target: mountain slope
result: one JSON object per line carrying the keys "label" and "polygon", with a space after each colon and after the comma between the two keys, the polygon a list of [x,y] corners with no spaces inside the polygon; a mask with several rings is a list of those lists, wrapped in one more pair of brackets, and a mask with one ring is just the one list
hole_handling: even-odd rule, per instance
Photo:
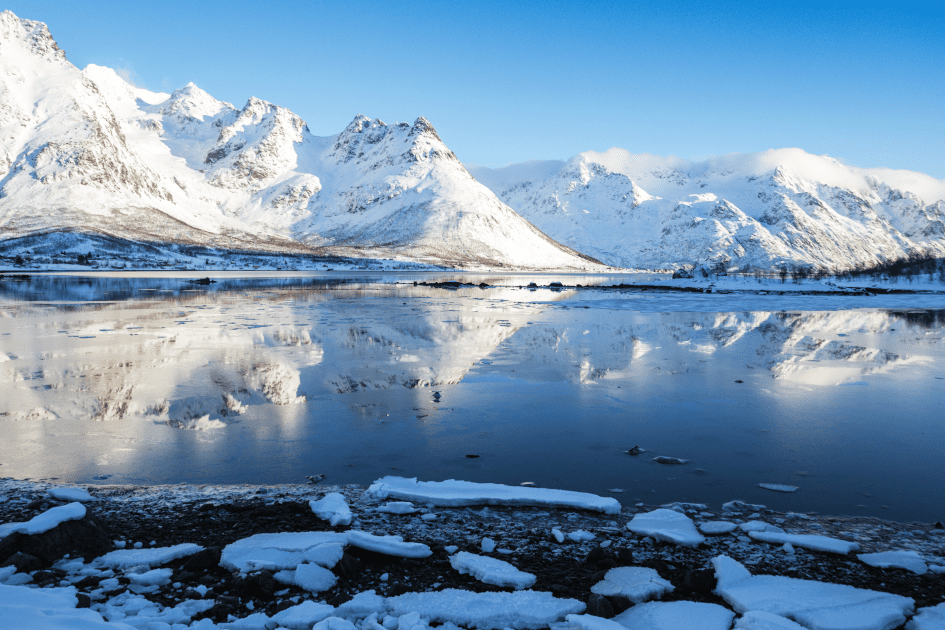
{"label": "mountain slope", "polygon": [[810,155],[796,148],[754,154],[721,156],[700,162],[633,154],[618,148],[603,153],[585,152],[565,162],[535,162],[495,169],[469,166],[471,173],[513,208],[553,238],[614,266],[672,268],[694,263],[724,263],[729,266],[770,268],[782,264],[840,268],[898,258],[914,251],[945,256],[945,182],[918,173],[849,167],[831,158]]}
{"label": "mountain slope", "polygon": [[554,242],[502,203],[492,192],[474,180],[425,119],[393,125],[359,116],[337,136],[314,137],[300,118],[285,108],[251,97],[241,109],[217,100],[191,83],[169,95],[132,87],[110,69],[92,65],[81,71],[68,62],[43,23],[20,19],[7,11],[0,18],[0,231],[5,239],[51,231],[93,232],[117,238],[160,244],[191,244],[233,249],[416,258],[436,263],[510,266],[520,268],[596,268],[596,262]]}

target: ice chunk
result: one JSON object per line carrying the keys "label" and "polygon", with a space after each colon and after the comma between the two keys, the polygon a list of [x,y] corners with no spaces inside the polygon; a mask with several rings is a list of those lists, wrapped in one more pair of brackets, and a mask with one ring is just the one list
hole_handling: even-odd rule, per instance
{"label": "ice chunk", "polygon": [[246,572],[257,569],[278,570],[293,570],[305,561],[331,569],[342,558],[344,545],[348,543],[348,533],[324,532],[287,532],[271,534],[258,534],[237,541],[226,546],[223,550],[220,563],[225,568]]}
{"label": "ice chunk", "polygon": [[614,621],[629,630],[692,630],[696,628],[700,630],[730,630],[735,615],[729,610],[716,604],[681,601],[674,602],[650,602],[637,605],[614,617]]}
{"label": "ice chunk", "polygon": [[914,618],[906,624],[906,630],[945,630],[945,603],[941,603],[936,606],[920,608]]}
{"label": "ice chunk", "polygon": [[738,526],[744,532],[766,532],[785,533],[783,529],[762,521],[756,520],[751,520]]}
{"label": "ice chunk", "polygon": [[784,617],[771,613],[760,611],[748,611],[735,622],[734,630],[805,630],[802,626]]}
{"label": "ice chunk", "polygon": [[186,543],[170,547],[143,549],[129,549],[112,551],[96,559],[92,564],[120,569],[124,569],[136,566],[144,566],[151,567],[163,565],[174,560],[192,555],[204,549],[201,545]]}
{"label": "ice chunk", "polygon": [[550,593],[527,590],[511,592],[492,592],[476,593],[464,590],[447,589],[436,592],[408,593],[386,599],[392,616],[398,616],[416,611],[422,618],[434,623],[450,622],[457,625],[482,630],[497,630],[509,627],[518,630],[547,628],[550,623],[563,619],[565,615],[585,612],[585,604],[577,600],[556,598]]}
{"label": "ice chunk", "polygon": [[581,630],[625,630],[625,627],[614,621],[592,615],[581,615],[571,614],[566,617],[568,624]]}
{"label": "ice chunk", "polygon": [[34,517],[30,521],[0,524],[0,540],[13,533],[21,533],[31,535],[43,533],[52,529],[64,522],[72,520],[82,520],[86,514],[86,509],[80,502],[74,502],[66,505],[54,507]]}
{"label": "ice chunk", "polygon": [[[313,630],[357,630],[355,625],[345,619],[333,616],[325,619],[315,624]],[[409,627],[404,630],[411,630]]]}
{"label": "ice chunk", "polygon": [[671,510],[660,508],[648,513],[636,515],[627,525],[627,529],[643,536],[648,536],[661,540],[685,546],[696,546],[705,541],[704,537],[699,533],[691,519],[684,514]]}
{"label": "ice chunk", "polygon": [[409,558],[425,558],[433,554],[427,545],[420,543],[409,543],[403,542],[403,538],[399,536],[378,536],[365,532],[356,530],[347,532],[349,544],[363,549],[388,555]]}
{"label": "ice chunk", "polygon": [[327,604],[314,602],[309,600],[286,609],[274,615],[271,619],[276,625],[293,630],[310,630],[314,624],[333,615],[335,608]]}
{"label": "ice chunk", "polygon": [[0,625],[6,630],[131,630],[131,626],[121,623],[108,623],[99,612],[88,609],[77,609],[76,589],[74,587],[37,589],[20,586],[0,585]]}
{"label": "ice chunk", "polygon": [[552,528],[551,533],[555,539],[559,543],[564,543],[565,537],[563,533],[560,529],[556,528]]}
{"label": "ice chunk", "polygon": [[351,511],[345,500],[344,496],[336,492],[326,494],[326,495],[318,500],[311,500],[309,504],[314,514],[321,519],[329,521],[331,526],[347,526],[351,523],[353,516]]}
{"label": "ice chunk", "polygon": [[818,582],[780,576],[765,575],[753,576],[739,563],[726,556],[718,556],[712,561],[715,566],[718,585],[715,591],[738,612],[761,611],[791,618],[811,630],[889,630],[902,624],[913,610],[914,600],[905,597],[838,584]]}
{"label": "ice chunk", "polygon": [[382,614],[387,611],[386,597],[378,596],[374,590],[370,590],[358,593],[347,602],[337,607],[335,613],[339,616],[351,619],[364,619],[373,613]]}
{"label": "ice chunk", "polygon": [[783,484],[765,483],[758,483],[759,487],[773,491],[787,493],[792,493],[797,491],[798,487]]}
{"label": "ice chunk", "polygon": [[585,542],[593,540],[596,536],[592,533],[585,530],[574,530],[576,531],[567,534],[567,538],[575,542]]}
{"label": "ice chunk", "polygon": [[703,534],[712,535],[718,535],[730,533],[736,529],[739,526],[735,523],[724,521],[710,521],[699,524],[699,529]]}
{"label": "ice chunk", "polygon": [[689,462],[689,460],[666,456],[658,456],[653,458],[652,457],[652,461],[662,464],[671,465],[681,465]]}
{"label": "ice chunk", "polygon": [[494,540],[488,537],[484,537],[481,541],[481,548],[483,552],[490,553],[494,551],[496,547],[496,544]]}
{"label": "ice chunk", "polygon": [[722,505],[723,511],[734,512],[756,512],[766,508],[764,505],[746,503],[740,500],[733,500]]}
{"label": "ice chunk", "polygon": [[790,534],[767,531],[750,531],[748,535],[752,538],[764,542],[778,544],[790,543],[794,546],[816,551],[844,554],[859,550],[859,544],[851,542],[820,535],[798,534]]}
{"label": "ice chunk", "polygon": [[389,502],[382,506],[376,508],[376,512],[401,515],[412,514],[419,510],[410,502],[398,501],[396,502]]}
{"label": "ice chunk", "polygon": [[86,489],[77,487],[52,487],[47,489],[48,494],[57,500],[75,502],[87,502],[94,499]]}
{"label": "ice chunk", "polygon": [[246,617],[220,625],[219,627],[229,630],[267,630],[269,626],[270,618],[263,613],[255,613]]}
{"label": "ice chunk", "polygon": [[139,574],[130,573],[127,576],[131,583],[143,586],[162,586],[170,583],[170,579],[173,573],[173,569],[166,568],[162,569],[155,569]]}
{"label": "ice chunk", "polygon": [[609,570],[605,575],[605,579],[591,587],[591,592],[608,597],[623,596],[635,603],[641,603],[656,598],[661,598],[664,594],[674,590],[673,584],[661,578],[656,570],[643,567],[617,567]]}
{"label": "ice chunk", "polygon": [[503,587],[511,587],[518,590],[529,588],[535,583],[536,579],[535,575],[521,571],[509,563],[498,559],[473,554],[466,552],[459,552],[449,558],[450,565],[462,574],[468,574],[485,583]]}
{"label": "ice chunk", "polygon": [[924,574],[929,569],[923,559],[922,555],[915,551],[897,550],[867,554],[858,554],[858,559],[868,565],[880,568],[899,568],[906,569],[917,574]]}
{"label": "ice chunk", "polygon": [[294,585],[314,593],[318,593],[332,588],[337,581],[336,576],[329,570],[316,564],[304,563],[297,566],[296,570],[282,570],[273,575],[276,580],[284,584]]}
{"label": "ice chunk", "polygon": [[562,490],[449,480],[441,482],[419,482],[414,478],[388,476],[378,480],[367,489],[367,495],[380,500],[392,498],[423,503],[431,503],[436,506],[508,505],[554,507],[568,507],[613,514],[620,513],[620,504],[613,498],[578,492]]}

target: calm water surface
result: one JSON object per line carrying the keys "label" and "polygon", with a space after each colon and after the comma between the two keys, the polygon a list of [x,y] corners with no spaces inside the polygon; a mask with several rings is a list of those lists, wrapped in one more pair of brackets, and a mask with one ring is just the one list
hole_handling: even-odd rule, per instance
{"label": "calm water surface", "polygon": [[[301,483],[307,475],[326,474],[325,483],[369,483],[389,473],[428,480],[459,479],[564,488],[616,496],[622,503],[692,501],[716,504],[736,498],[784,509],[931,521],[945,518],[945,351],[945,300],[940,296],[823,297],[620,292],[587,287],[656,278],[552,275],[347,274],[335,273],[218,277],[216,284],[202,287],[179,275],[115,274],[90,277],[42,275],[0,283],[0,476],[92,483]],[[458,280],[495,286],[452,290],[413,285],[431,280]],[[760,481],[798,486],[795,494],[778,494],[757,487]],[[672,467],[650,461],[655,454],[683,458],[689,463]],[[527,289],[555,281],[583,289]],[[637,444],[649,452],[633,458],[623,452]]]}

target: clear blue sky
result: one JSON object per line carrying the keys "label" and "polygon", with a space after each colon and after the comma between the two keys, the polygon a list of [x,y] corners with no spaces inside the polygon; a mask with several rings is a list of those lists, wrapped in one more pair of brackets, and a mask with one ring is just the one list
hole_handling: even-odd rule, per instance
{"label": "clear blue sky", "polygon": [[760,3],[750,2],[339,2],[97,1],[10,1],[5,4],[19,16],[46,22],[71,61],[80,67],[93,63],[129,71],[142,88],[170,91],[192,81],[218,98],[240,106],[252,95],[292,109],[319,135],[337,134],[359,112],[391,123],[426,116],[462,161],[493,166],[533,159],[567,158],[579,152],[619,146],[631,151],[687,157],[791,147],[841,158],[849,164],[911,169],[945,179],[945,2]]}

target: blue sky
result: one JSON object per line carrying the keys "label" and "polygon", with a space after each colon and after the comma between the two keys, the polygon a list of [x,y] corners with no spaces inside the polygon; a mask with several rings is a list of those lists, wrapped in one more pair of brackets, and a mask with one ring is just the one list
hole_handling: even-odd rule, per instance
{"label": "blue sky", "polygon": [[5,5],[19,16],[46,22],[71,61],[80,67],[93,63],[127,71],[142,88],[170,91],[192,81],[216,97],[241,107],[250,95],[293,109],[318,136],[338,133],[359,112],[391,123],[427,116],[449,147],[466,163],[501,165],[533,159],[563,159],[585,150],[603,150],[616,146],[632,151],[689,158],[788,147],[834,156],[856,166],[903,168],[945,177],[945,2],[833,3],[674,2],[311,2],[165,1],[158,3],[12,0]]}

